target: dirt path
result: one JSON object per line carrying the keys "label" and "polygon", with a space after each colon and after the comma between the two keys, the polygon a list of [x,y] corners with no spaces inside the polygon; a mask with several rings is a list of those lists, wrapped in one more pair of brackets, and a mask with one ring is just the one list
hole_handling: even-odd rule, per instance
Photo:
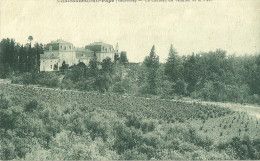
{"label": "dirt path", "polygon": [[[252,116],[256,117],[256,118],[260,119],[260,106],[252,105],[245,105],[233,103],[229,103],[213,102],[202,101],[194,100],[189,101],[183,100],[170,100],[172,101],[176,101],[188,103],[199,103],[203,105],[214,105],[222,107],[229,108],[232,110],[240,112],[245,112]],[[68,91],[78,93],[94,93],[92,92],[81,91],[73,90],[68,90],[56,88],[51,88],[43,87],[35,85],[27,85],[13,84],[12,85],[10,81],[2,79],[0,79],[0,83],[3,84],[8,84],[14,86],[27,86],[25,87],[40,89],[53,90]],[[134,97],[132,96],[122,95],[124,96],[122,97]],[[145,98],[148,99],[153,99],[151,98]],[[103,95],[105,95],[104,93]],[[163,100],[165,100],[164,98]]]}
{"label": "dirt path", "polygon": [[260,119],[260,108],[259,106],[251,105],[244,105],[232,103],[228,103],[214,102],[201,102],[202,104],[206,104],[217,105],[223,107],[230,108],[232,110],[241,112],[245,112],[252,116],[254,116],[259,119]]}

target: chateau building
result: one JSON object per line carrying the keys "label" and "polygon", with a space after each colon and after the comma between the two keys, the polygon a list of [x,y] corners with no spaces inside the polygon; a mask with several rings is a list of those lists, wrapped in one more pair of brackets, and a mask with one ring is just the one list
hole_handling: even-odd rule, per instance
{"label": "chateau building", "polygon": [[51,42],[44,47],[44,54],[41,54],[40,59],[41,60],[40,71],[52,71],[59,70],[59,68],[62,64],[64,60],[70,66],[82,62],[88,65],[90,60],[94,57],[94,53],[96,55],[97,61],[101,62],[104,59],[108,57],[111,58],[111,61],[114,61],[114,54],[119,52],[118,51],[118,43],[115,51],[112,45],[101,42],[96,42],[85,46],[85,48],[78,48],[74,47],[72,43],[64,41],[64,40],[59,39]]}

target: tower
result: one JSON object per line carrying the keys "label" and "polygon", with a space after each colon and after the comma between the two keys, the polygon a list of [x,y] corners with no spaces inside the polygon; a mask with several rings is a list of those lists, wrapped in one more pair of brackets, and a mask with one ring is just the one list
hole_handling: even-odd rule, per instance
{"label": "tower", "polygon": [[119,47],[117,42],[115,49],[115,53],[119,53]]}

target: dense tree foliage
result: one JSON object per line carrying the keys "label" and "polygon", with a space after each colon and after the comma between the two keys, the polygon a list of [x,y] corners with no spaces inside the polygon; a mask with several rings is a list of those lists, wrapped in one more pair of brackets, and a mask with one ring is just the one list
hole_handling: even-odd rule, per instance
{"label": "dense tree foliage", "polygon": [[31,43],[24,46],[17,43],[12,39],[6,38],[8,39],[3,39],[0,43],[0,64],[1,70],[0,77],[2,78],[6,78],[10,76],[11,74],[16,73],[22,73],[27,72],[34,73],[38,73],[40,69],[40,56],[43,52],[43,45],[41,44],[35,43],[34,47],[31,46]]}
{"label": "dense tree foliage", "polygon": [[128,60],[127,55],[125,51],[122,51],[120,54],[120,60],[119,58],[120,63],[126,64],[127,62],[128,64]]}
{"label": "dense tree foliage", "polygon": [[175,82],[179,79],[182,79],[183,71],[183,66],[181,58],[179,57],[177,52],[176,51],[173,47],[173,45],[171,45],[168,58],[166,63],[165,66],[165,74],[168,78],[171,81]]}
{"label": "dense tree foliage", "polygon": [[157,71],[159,67],[159,56],[156,55],[155,50],[155,46],[153,46],[151,50],[150,55],[146,57],[144,61],[144,65],[146,66],[147,74],[147,86],[146,84],[147,92],[150,94],[156,94],[157,86]]}

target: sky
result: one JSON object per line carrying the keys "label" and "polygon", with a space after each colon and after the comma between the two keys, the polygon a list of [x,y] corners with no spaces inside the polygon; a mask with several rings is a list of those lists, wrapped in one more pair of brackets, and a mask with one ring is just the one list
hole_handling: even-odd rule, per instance
{"label": "sky", "polygon": [[136,2],[113,2],[109,3],[103,2],[96,3],[86,2],[62,3],[57,0],[0,0],[0,38],[14,38],[16,42],[23,44],[27,43],[28,36],[33,36],[35,42],[46,44],[54,40],[61,39],[71,42],[77,47],[82,47],[90,43],[101,41],[115,46],[118,42],[120,51],[126,51],[128,58],[131,62],[142,62],[149,53],[154,44],[156,53],[159,57],[161,62],[165,62],[168,56],[171,43],[180,56],[184,55],[188,55],[202,51],[213,51],[220,48],[227,51],[228,54],[242,55],[247,54],[254,54],[260,52],[260,0],[214,0],[202,1],[178,2],[174,0],[171,2],[145,2],[145,0]]}

